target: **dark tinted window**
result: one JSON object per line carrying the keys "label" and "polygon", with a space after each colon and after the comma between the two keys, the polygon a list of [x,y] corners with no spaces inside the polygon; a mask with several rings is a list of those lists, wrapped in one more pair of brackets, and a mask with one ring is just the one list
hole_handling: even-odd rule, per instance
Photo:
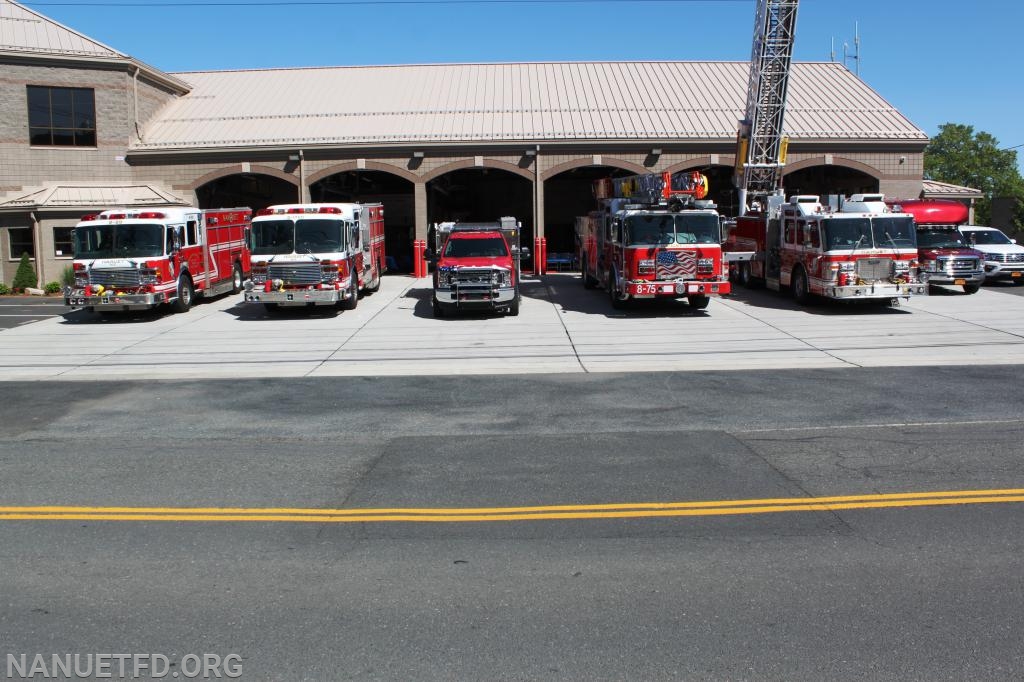
{"label": "dark tinted window", "polygon": [[30,144],[40,146],[96,146],[95,101],[94,90],[85,88],[69,88],[38,86],[27,86],[27,94]]}

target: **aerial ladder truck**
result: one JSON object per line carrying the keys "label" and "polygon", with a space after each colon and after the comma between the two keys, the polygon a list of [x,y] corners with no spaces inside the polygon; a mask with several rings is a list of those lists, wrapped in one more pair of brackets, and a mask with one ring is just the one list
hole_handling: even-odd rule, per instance
{"label": "aerial ladder truck", "polygon": [[788,286],[797,302],[806,303],[814,296],[840,300],[889,300],[928,293],[918,276],[916,242],[912,216],[890,211],[880,194],[853,194],[839,211],[823,205],[817,196],[795,196],[786,201],[782,189],[782,171],[786,162],[788,139],[782,135],[799,0],[758,0],[745,115],[739,126],[735,181],[738,192],[740,214],[722,244],[734,280],[746,285],[757,279],[775,291]]}

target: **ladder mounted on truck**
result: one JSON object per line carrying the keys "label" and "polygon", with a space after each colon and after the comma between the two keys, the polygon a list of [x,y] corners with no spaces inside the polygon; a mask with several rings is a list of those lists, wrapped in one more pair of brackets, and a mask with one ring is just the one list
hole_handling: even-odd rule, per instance
{"label": "ladder mounted on truck", "polygon": [[798,0],[759,0],[756,14],[747,99],[744,118],[739,124],[734,182],[738,190],[740,214],[746,214],[748,194],[762,203],[768,196],[782,192],[782,170],[786,162],[788,139],[783,136],[783,126],[795,33]]}
{"label": "ladder mounted on truck", "polygon": [[634,204],[650,206],[663,206],[674,212],[688,207],[695,208],[714,208],[713,202],[704,200],[708,192],[708,178],[697,171],[674,175],[668,172],[634,175],[621,178],[608,178],[596,180],[594,184],[594,197],[600,201],[623,199]]}

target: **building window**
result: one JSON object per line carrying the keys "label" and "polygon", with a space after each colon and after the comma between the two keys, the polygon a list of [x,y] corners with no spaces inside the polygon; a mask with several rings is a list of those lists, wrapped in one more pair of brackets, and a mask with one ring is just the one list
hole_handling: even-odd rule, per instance
{"label": "building window", "polygon": [[73,256],[73,252],[72,227],[53,227],[54,256],[58,258],[69,258]]}
{"label": "building window", "polygon": [[86,88],[72,88],[37,86],[27,86],[30,140],[30,144],[36,146],[75,146],[96,147],[96,127],[94,90]]}
{"label": "building window", "polygon": [[33,233],[32,228],[10,228],[8,231],[10,251],[9,256],[11,260],[20,260],[22,254],[27,252],[31,258],[35,259],[35,251]]}

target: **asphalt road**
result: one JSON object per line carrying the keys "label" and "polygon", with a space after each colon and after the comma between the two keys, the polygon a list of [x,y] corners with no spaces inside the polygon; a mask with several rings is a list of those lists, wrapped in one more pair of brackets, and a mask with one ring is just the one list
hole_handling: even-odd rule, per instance
{"label": "asphalt road", "polygon": [[44,297],[0,296],[0,330],[7,329],[47,319],[57,318],[69,313],[73,310],[66,306],[62,298]]}
{"label": "asphalt road", "polygon": [[[32,512],[48,519],[0,519],[0,638],[6,654],[158,653],[180,663],[187,654],[239,655],[244,679],[548,679],[1007,680],[1024,676],[1024,532],[1021,366],[1003,366],[467,377],[317,378],[281,380],[7,383],[0,432],[0,498],[7,516]],[[139,508],[169,508],[174,520],[138,520]],[[99,520],[67,506],[97,507],[116,520]],[[257,520],[271,514],[290,515],[286,521]]]}

